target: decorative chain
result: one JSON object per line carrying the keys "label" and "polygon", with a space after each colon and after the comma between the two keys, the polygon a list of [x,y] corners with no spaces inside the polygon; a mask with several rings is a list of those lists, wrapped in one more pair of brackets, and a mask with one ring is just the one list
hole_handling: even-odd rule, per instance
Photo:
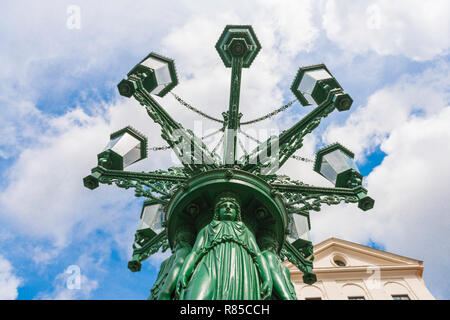
{"label": "decorative chain", "polygon": [[[250,121],[240,123],[240,125],[247,125],[251,124],[271,118],[279,113],[284,111],[293,105],[297,100],[296,98],[283,106],[264,116]],[[224,125],[224,121],[218,119],[208,115],[187,103],[181,97],[174,93],[170,92],[175,99],[182,105],[194,112],[210,120],[218,122]],[[303,157],[292,155],[291,158],[302,161],[307,162],[314,162],[314,161]],[[161,147],[156,147],[150,148],[148,149],[154,151],[165,150],[170,149],[170,146],[165,146]],[[239,129],[239,132],[246,136],[248,138],[258,143],[262,143],[257,139],[252,137]],[[224,130],[222,128],[206,136],[202,137],[202,139],[206,138],[220,132]],[[216,147],[214,151],[218,148]]]}
{"label": "decorative chain", "polygon": [[245,122],[241,122],[240,125],[247,125],[251,124],[268,119],[274,116],[279,113],[284,111],[290,107],[298,100],[294,99],[296,100],[293,100],[287,104],[272,112],[262,117],[249,121]]}
{"label": "decorative chain", "polygon": [[218,122],[222,124],[225,122],[222,120],[220,120],[208,115],[192,106],[186,102],[180,97],[176,94],[172,92],[171,93],[172,95],[179,103],[187,108],[192,111],[210,120]]}
{"label": "decorative chain", "polygon": [[[147,149],[150,151],[159,151],[171,149],[171,147],[169,146],[162,146],[158,147],[153,147]],[[301,161],[313,163],[314,161],[310,159],[294,155],[292,155],[291,158]],[[250,136],[244,132],[240,130],[240,132],[250,139],[254,140],[256,142],[260,143],[260,141]],[[241,140],[239,138],[239,143],[241,147],[244,151],[245,154],[246,152]],[[220,130],[201,138],[202,139],[217,133],[221,131],[222,130]],[[223,140],[223,136],[221,140],[220,140],[218,146]],[[216,151],[217,147],[213,149]]]}
{"label": "decorative chain", "polygon": [[294,155],[291,155],[291,158],[302,161],[307,162],[314,162],[313,160],[306,158]]}
{"label": "decorative chain", "polygon": [[152,147],[147,149],[151,151],[155,151],[166,150],[171,149],[171,147],[169,146],[163,146],[159,147]]}
{"label": "decorative chain", "polygon": [[[208,115],[194,107],[185,101],[179,96],[176,94],[172,92],[170,92],[175,99],[182,105],[194,112],[210,120],[224,124],[224,121],[213,117]],[[250,121],[245,122],[241,122],[240,125],[247,125],[262,121],[270,118],[274,116],[279,113],[284,111],[293,105],[297,100],[298,99],[294,99],[294,100],[268,114],[259,118],[254,119]]]}
{"label": "decorative chain", "polygon": [[[314,162],[313,160],[306,158],[294,155],[292,155],[291,158],[301,161],[308,162]],[[243,131],[239,129],[240,134],[241,133],[248,138],[253,141],[259,143],[257,144],[261,144],[261,141],[249,135]]]}

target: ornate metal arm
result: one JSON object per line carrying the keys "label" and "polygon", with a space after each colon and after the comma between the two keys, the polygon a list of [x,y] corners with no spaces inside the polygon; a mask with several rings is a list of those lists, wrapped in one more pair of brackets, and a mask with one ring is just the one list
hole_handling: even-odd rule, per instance
{"label": "ornate metal arm", "polygon": [[[278,137],[272,136],[266,141],[262,143],[248,155],[244,155],[240,160],[242,164],[242,169],[254,173],[260,171],[262,167],[269,168],[266,174],[272,174],[276,172],[296,151],[302,147],[304,137],[315,129],[320,123],[321,119],[327,117],[335,108],[334,99],[335,101],[335,94],[342,91],[338,89],[334,89],[329,92],[326,100],[298,122],[291,128],[282,132]],[[278,154],[273,154],[269,150],[277,146],[278,142]]]}
{"label": "ornate metal arm", "polygon": [[[313,255],[310,256],[311,260],[304,256],[304,254],[293,246],[292,244],[285,240],[285,242],[282,249],[280,255],[283,260],[284,256],[286,258],[303,272],[303,281],[308,284],[311,284],[317,281],[316,275],[313,272],[313,265],[312,258],[313,260]],[[312,243],[311,246],[312,248]]]}
{"label": "ornate metal arm", "polygon": [[205,171],[219,167],[221,160],[215,153],[209,151],[207,147],[200,138],[199,138],[190,130],[186,129],[179,123],[174,120],[154,98],[142,87],[141,80],[135,75],[130,75],[129,80],[134,82],[137,88],[133,95],[140,104],[145,106],[147,112],[154,122],[161,126],[162,138],[168,143],[182,163],[189,171],[194,172]]}
{"label": "ornate metal arm", "polygon": [[128,268],[133,272],[140,271],[141,267],[141,262],[148,258],[151,255],[155,253],[162,247],[164,252],[169,246],[166,233],[167,232],[163,231],[155,236],[149,239],[143,239],[137,231],[135,237],[135,241],[133,245],[133,253],[132,260],[128,264]]}
{"label": "ornate metal arm", "polygon": [[140,197],[146,197],[155,201],[161,204],[166,205],[173,193],[187,178],[187,176],[183,174],[181,168],[169,168],[168,171],[161,170],[145,173],[132,172],[119,170],[112,170],[99,166],[97,166],[91,170],[92,174],[85,178],[84,181],[85,186],[91,189],[95,189],[99,183],[110,184],[115,183],[118,187],[127,189],[130,188],[135,188],[135,196]]}
{"label": "ornate metal arm", "polygon": [[367,196],[367,190],[361,186],[350,189],[351,188],[333,188],[317,187],[300,184],[288,184],[274,183],[270,185],[277,191],[281,192],[286,201],[285,203],[290,213],[305,212],[309,212],[310,210],[319,211],[321,204],[335,205],[340,203],[343,201],[347,203],[354,203],[358,202],[358,207],[365,211],[369,209],[373,206],[373,199]]}

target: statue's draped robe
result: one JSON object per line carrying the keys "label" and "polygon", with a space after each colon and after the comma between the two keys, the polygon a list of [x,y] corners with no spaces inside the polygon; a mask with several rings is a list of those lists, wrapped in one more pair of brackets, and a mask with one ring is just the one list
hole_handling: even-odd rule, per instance
{"label": "statue's draped robe", "polygon": [[[210,224],[203,228],[199,233],[194,248],[199,254],[199,258],[186,288],[181,290],[180,299],[195,300],[223,300],[228,299],[232,300],[243,299],[251,300],[256,299],[260,299],[260,278],[255,260],[256,254],[254,247],[256,243],[254,236],[248,229],[242,221],[223,221],[213,220]],[[249,244],[251,239],[253,245]]]}

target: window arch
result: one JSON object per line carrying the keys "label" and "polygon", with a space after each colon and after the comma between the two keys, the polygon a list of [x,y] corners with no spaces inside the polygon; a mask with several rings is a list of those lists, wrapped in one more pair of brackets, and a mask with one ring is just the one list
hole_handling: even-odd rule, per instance
{"label": "window arch", "polygon": [[365,289],[364,289],[359,285],[352,283],[347,283],[342,286],[342,290],[343,294],[346,298],[350,300],[354,299],[359,300],[366,300],[369,298],[367,293]]}

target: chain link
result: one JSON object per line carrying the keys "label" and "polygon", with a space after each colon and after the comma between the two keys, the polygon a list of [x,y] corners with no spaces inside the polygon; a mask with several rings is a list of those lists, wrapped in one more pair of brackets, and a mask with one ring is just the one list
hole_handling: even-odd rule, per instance
{"label": "chain link", "polygon": [[169,146],[162,146],[158,147],[153,147],[147,149],[150,151],[157,151],[171,149],[171,147]]}
{"label": "chain link", "polygon": [[[292,158],[300,161],[309,162],[314,162],[313,160],[306,158],[294,155],[293,155],[289,158]],[[239,133],[241,133],[248,138],[259,144],[261,144],[261,141],[249,135],[243,131],[239,129]]]}
{"label": "chain link", "polygon": [[[297,100],[295,99],[290,102],[268,114],[259,118],[244,122],[241,122],[240,125],[247,125],[262,121],[270,118],[278,114],[279,113],[284,111],[293,105]],[[187,108],[192,111],[208,119],[222,124],[225,122],[222,120],[220,120],[211,116],[210,116],[199,110],[183,100],[181,97],[176,94],[172,92],[171,93],[172,95],[179,103]]]}
{"label": "chain link", "polygon": [[293,100],[287,104],[272,112],[262,117],[249,121],[245,122],[241,122],[240,125],[247,125],[262,121],[270,118],[281,112],[285,111],[287,109],[293,105],[297,100],[295,100],[297,99]]}
{"label": "chain link", "polygon": [[313,160],[306,158],[294,155],[292,155],[291,158],[302,161],[306,162],[310,162],[310,163],[314,162]]}
{"label": "chain link", "polygon": [[172,91],[171,93],[172,95],[179,103],[187,108],[192,111],[210,120],[218,122],[222,124],[225,122],[222,120],[220,120],[208,115],[192,106],[186,102],[180,97],[174,93]]}
{"label": "chain link", "polygon": [[[270,118],[286,110],[292,106],[297,100],[296,98],[288,103],[268,114],[259,118],[244,122],[240,123],[240,125],[247,125],[262,121]],[[181,97],[174,93],[170,92],[175,99],[182,105],[194,112],[210,120],[224,124],[224,121],[213,117],[208,115],[187,103]],[[291,158],[301,161],[308,162],[314,162],[313,160],[306,158],[294,155],[292,155]],[[262,142],[239,129],[239,132],[248,138],[258,143]],[[154,147],[148,149],[153,151],[164,150],[170,149],[170,146],[164,146],[162,147]],[[221,129],[203,137],[202,139],[223,131],[223,127]],[[223,136],[218,144],[213,151],[214,153],[223,140]],[[243,148],[242,142],[240,141],[241,148]]]}

